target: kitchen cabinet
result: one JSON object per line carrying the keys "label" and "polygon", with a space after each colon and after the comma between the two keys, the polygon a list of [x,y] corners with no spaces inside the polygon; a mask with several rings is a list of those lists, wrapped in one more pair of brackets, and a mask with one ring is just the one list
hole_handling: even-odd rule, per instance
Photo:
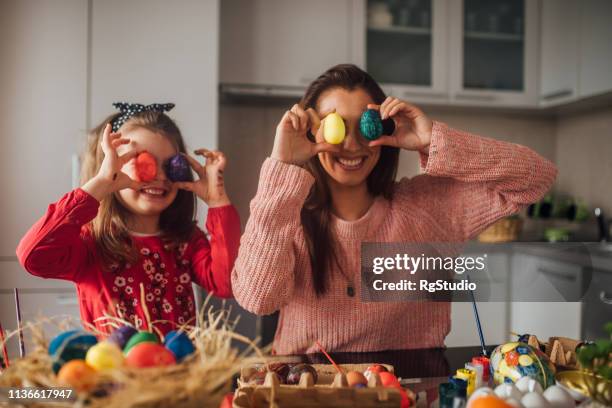
{"label": "kitchen cabinet", "polygon": [[542,0],[540,43],[540,72],[539,101],[541,106],[549,106],[572,101],[578,97],[579,49],[580,29],[580,20],[575,17],[580,15],[581,3],[573,0]]}
{"label": "kitchen cabinet", "polygon": [[433,103],[448,102],[447,66],[448,0],[415,0],[393,1],[367,0],[366,47],[366,69],[383,87],[388,94],[407,99],[416,99]]}
{"label": "kitchen cabinet", "polygon": [[539,9],[537,0],[497,0],[493,1],[477,0],[458,0],[450,3],[450,30],[449,43],[450,57],[449,70],[451,102],[456,104],[469,105],[504,106],[535,106],[537,101],[538,33]]}
{"label": "kitchen cabinet", "polygon": [[612,38],[612,3],[608,0],[585,0],[580,2],[581,6],[581,32],[579,60],[580,64],[579,73],[579,89],[580,97],[586,97],[606,92],[612,91],[612,48],[611,44]]}
{"label": "kitchen cabinet", "polygon": [[305,87],[328,68],[339,63],[353,63],[363,67],[364,63],[364,24],[365,15],[364,2],[356,0],[339,0],[335,1],[317,0],[305,2],[297,0],[224,0],[221,5],[221,15],[220,82],[225,85],[253,85],[261,87],[269,86],[293,88],[296,95],[301,95]]}
{"label": "kitchen cabinet", "polygon": [[[495,253],[485,250],[480,252],[466,252],[463,256],[477,258],[487,252],[486,269],[481,276],[471,273],[469,279],[477,284],[486,282],[489,286],[491,293],[489,300],[506,300],[509,282],[511,252],[499,252]],[[509,340],[509,315],[510,311],[507,303],[502,301],[477,302],[478,310],[484,337],[486,344],[502,344]],[[453,302],[451,310],[451,330],[444,343],[450,347],[474,346],[480,343],[472,303],[468,302]]]}
{"label": "kitchen cabinet", "polygon": [[[513,255],[511,274],[511,294],[513,301],[511,305],[511,329],[517,333],[532,333],[543,339],[553,336],[562,336],[577,339],[581,338],[581,322],[582,304],[579,300],[583,290],[583,281],[584,271],[582,266],[566,263],[543,257],[519,253]],[[522,299],[531,301],[519,301]]]}

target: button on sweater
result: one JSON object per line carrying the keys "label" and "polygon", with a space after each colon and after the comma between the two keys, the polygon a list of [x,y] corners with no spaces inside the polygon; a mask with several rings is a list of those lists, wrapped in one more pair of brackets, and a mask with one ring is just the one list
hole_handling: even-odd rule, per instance
{"label": "button on sweater", "polygon": [[[314,344],[317,339],[328,351],[371,351],[433,347],[441,347],[450,329],[450,302],[430,302],[365,303],[360,300],[360,254],[362,242],[463,242],[473,237],[496,220],[515,213],[528,204],[538,201],[550,188],[555,179],[557,171],[554,165],[527,147],[478,136],[451,128],[441,122],[434,122],[428,155],[421,153],[420,158],[423,174],[397,181],[391,201],[378,196],[365,215],[356,221],[348,221],[332,216],[330,227],[342,273],[334,268],[328,271],[330,276],[327,293],[319,297],[315,295],[309,257],[300,220],[300,212],[314,183],[314,177],[304,168],[268,158],[262,166],[257,193],[250,205],[250,214],[232,274],[234,296],[241,306],[252,313],[263,315],[280,310],[279,322],[274,341],[274,351],[279,354],[309,353],[318,350]],[[347,295],[347,276],[355,285],[355,296]]]}

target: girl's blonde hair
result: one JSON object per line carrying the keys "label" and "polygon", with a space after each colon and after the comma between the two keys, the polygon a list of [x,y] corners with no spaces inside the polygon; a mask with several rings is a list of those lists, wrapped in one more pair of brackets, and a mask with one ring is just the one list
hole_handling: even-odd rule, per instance
{"label": "girl's blonde hair", "polygon": [[[127,221],[130,215],[129,211],[122,205],[118,198],[118,193],[113,193],[101,201],[98,213],[89,226],[104,267],[115,264],[120,266],[138,261],[138,253],[133,244],[127,226]],[[175,246],[179,243],[188,241],[193,233],[195,227],[196,199],[193,193],[183,190],[179,190],[176,197],[170,206],[161,213],[160,220],[160,227],[162,234],[162,238],[167,245]],[[160,112],[146,111],[134,115],[122,126],[123,130],[139,127],[164,135],[180,152],[186,153],[185,145],[180,130],[171,118]],[[122,113],[116,113],[108,117],[101,123],[89,132],[87,149],[83,157],[81,173],[81,186],[99,172],[104,156],[101,146],[101,140],[105,125],[115,120]],[[190,181],[194,179],[190,173]]]}

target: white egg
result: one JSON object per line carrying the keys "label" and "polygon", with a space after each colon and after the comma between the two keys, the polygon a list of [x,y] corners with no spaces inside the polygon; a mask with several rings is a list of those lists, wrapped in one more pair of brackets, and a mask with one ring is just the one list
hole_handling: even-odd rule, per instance
{"label": "white egg", "polygon": [[540,394],[536,392],[530,392],[525,394],[521,400],[521,402],[525,408],[552,408],[551,404]]}
{"label": "white egg", "polygon": [[518,389],[524,394],[530,392],[536,392],[542,394],[543,390],[539,382],[532,378],[527,376],[526,376],[519,379],[515,384]]}
{"label": "white egg", "polygon": [[513,398],[510,398],[505,400],[505,402],[509,405],[515,408],[524,408],[523,404],[519,401]]}
{"label": "white egg", "polygon": [[498,385],[495,389],[495,394],[499,397],[503,399],[513,398],[517,400],[521,400],[522,394],[514,384],[506,383]]}
{"label": "white egg", "polygon": [[494,395],[494,390],[488,387],[480,387],[473,392],[468,401],[466,408],[469,408],[474,400],[480,397],[490,395]]}
{"label": "white egg", "polygon": [[570,394],[562,388],[558,386],[552,386],[544,390],[543,397],[550,402],[551,406],[555,408],[573,408],[576,406],[574,401]]}

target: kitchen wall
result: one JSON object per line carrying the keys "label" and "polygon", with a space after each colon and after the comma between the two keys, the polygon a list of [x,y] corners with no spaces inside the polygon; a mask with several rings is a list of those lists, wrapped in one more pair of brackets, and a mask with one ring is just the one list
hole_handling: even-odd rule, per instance
{"label": "kitchen wall", "polygon": [[559,117],[556,126],[556,161],[560,169],[557,184],[559,191],[569,192],[578,198],[582,199],[592,207],[602,207],[607,217],[612,216],[612,106],[595,111]]}
{"label": "kitchen wall", "polygon": [[[248,207],[250,200],[256,192],[261,164],[271,151],[276,126],[286,109],[290,108],[293,102],[278,103],[257,101],[250,103],[225,103],[220,106],[219,135],[219,148],[228,155],[230,160],[226,175],[226,182],[232,199],[240,211],[243,227],[248,217]],[[431,118],[445,122],[451,126],[489,137],[526,145],[532,148],[547,158],[555,161],[556,149],[556,122],[553,117],[532,114],[491,112],[471,110],[446,109],[437,107],[423,109]],[[419,173],[418,155],[411,152],[402,152],[400,156],[399,177],[413,176]]]}

